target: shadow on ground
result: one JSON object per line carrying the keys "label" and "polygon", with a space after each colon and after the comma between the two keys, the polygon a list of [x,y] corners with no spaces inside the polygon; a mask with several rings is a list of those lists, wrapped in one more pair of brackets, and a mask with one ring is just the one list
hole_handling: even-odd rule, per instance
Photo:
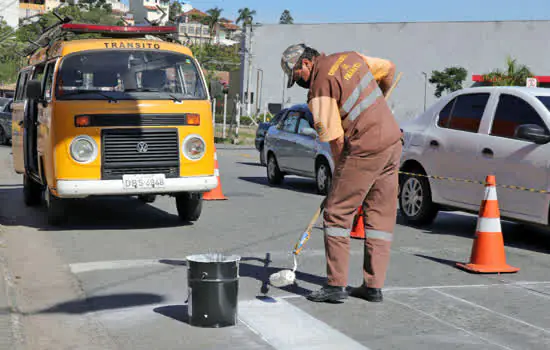
{"label": "shadow on ground", "polygon": [[[550,253],[550,231],[540,228],[525,224],[501,220],[501,227],[505,246],[542,253]],[[421,230],[424,234],[445,235],[451,235],[473,239],[476,231],[477,217],[450,212],[440,212],[433,223],[429,225],[419,227],[411,226]],[[401,215],[398,210],[397,223],[404,226],[408,226]]]}
{"label": "shadow on ground", "polygon": [[281,185],[270,185],[268,182],[267,177],[239,177],[239,179],[248,182],[265,186],[270,187],[287,190],[300,193],[317,194],[317,189],[316,184],[314,180],[305,178],[291,176],[287,177],[286,176]]}
{"label": "shadow on ground", "polygon": [[11,203],[10,207],[5,205],[0,208],[0,224],[7,226],[22,226],[35,228],[42,231],[94,230],[124,230],[179,227],[193,224],[181,221],[178,216],[159,209],[134,197],[98,197],[81,200],[77,199],[67,200],[65,212],[67,216],[66,223],[55,227],[48,224],[46,210],[44,204],[34,207],[28,207],[24,205],[23,200],[22,187],[3,185],[0,189],[0,201],[4,203]]}
{"label": "shadow on ground", "polygon": [[82,314],[106,310],[112,310],[124,308],[148,305],[161,303],[165,298],[157,294],[141,293],[129,293],[127,294],[117,294],[91,297],[81,300],[76,300],[58,304],[48,309],[30,313],[31,314],[50,314],[54,313],[77,314]]}

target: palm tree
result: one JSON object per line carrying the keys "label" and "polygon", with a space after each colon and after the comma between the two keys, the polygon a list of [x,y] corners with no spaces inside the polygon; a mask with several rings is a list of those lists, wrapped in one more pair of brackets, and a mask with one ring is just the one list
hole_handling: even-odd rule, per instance
{"label": "palm tree", "polygon": [[209,15],[208,16],[205,20],[205,24],[207,24],[209,28],[210,37],[210,41],[214,38],[216,33],[217,33],[217,28],[219,24],[221,15],[222,9],[216,7],[211,9],[205,12]]}
{"label": "palm tree", "polygon": [[495,86],[524,86],[526,83],[526,79],[534,76],[534,75],[527,66],[522,64],[518,64],[516,59],[512,59],[511,57],[507,57],[506,63],[507,67],[506,72],[499,69],[496,69],[489,73],[484,75],[483,78],[484,81],[491,82]]}
{"label": "palm tree", "polygon": [[250,25],[252,24],[254,15],[256,15],[256,11],[255,10],[251,10],[247,7],[238,10],[239,15],[236,21],[236,23],[242,22],[243,24],[243,29],[247,26],[245,25]]}

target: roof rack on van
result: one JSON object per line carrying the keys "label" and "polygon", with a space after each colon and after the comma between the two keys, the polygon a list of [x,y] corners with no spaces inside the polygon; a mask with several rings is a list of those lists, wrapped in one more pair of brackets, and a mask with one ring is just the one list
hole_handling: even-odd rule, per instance
{"label": "roof rack on van", "polygon": [[61,30],[66,32],[79,33],[96,33],[105,35],[111,37],[115,36],[120,37],[142,37],[146,35],[154,35],[173,34],[177,33],[177,27],[173,26],[117,26],[105,25],[87,24],[67,23],[61,25]]}

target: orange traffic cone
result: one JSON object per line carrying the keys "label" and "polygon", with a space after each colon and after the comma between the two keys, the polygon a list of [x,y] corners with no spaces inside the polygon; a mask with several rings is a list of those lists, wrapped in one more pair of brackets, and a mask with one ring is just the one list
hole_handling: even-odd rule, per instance
{"label": "orange traffic cone", "polygon": [[513,273],[519,271],[520,269],[507,264],[505,255],[503,238],[500,221],[500,214],[497,197],[495,175],[490,175],[486,177],[485,195],[480,207],[476,230],[476,234],[472,249],[470,260],[469,264],[457,263],[458,267],[472,272],[483,273]]}
{"label": "orange traffic cone", "polygon": [[224,196],[221,183],[220,176],[219,168],[216,149],[214,147],[215,172],[215,174],[218,180],[218,186],[210,191],[204,193],[203,198],[205,200],[227,200],[228,198]]}
{"label": "orange traffic cone", "polygon": [[358,211],[354,221],[355,223],[350,235],[351,235],[352,238],[363,239],[365,238],[364,223],[362,206],[358,207]]}

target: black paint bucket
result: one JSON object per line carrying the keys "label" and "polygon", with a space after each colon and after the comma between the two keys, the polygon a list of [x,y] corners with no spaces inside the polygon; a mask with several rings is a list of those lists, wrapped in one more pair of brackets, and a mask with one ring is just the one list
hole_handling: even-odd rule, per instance
{"label": "black paint bucket", "polygon": [[237,324],[238,283],[239,275],[239,265],[240,257],[235,255],[227,256],[220,254],[202,254],[187,257],[188,275],[188,313],[190,325],[200,327],[217,328],[231,326]]}

